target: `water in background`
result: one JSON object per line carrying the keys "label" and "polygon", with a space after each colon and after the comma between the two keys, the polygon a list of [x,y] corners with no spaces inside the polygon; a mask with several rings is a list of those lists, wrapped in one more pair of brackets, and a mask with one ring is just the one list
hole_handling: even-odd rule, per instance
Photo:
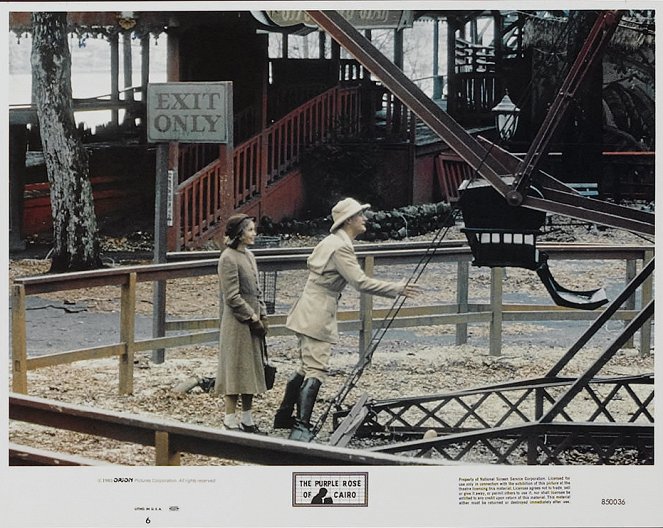
{"label": "water in background", "polygon": [[[76,38],[70,38],[70,47],[72,58],[72,90],[74,98],[82,98],[97,97],[110,94],[111,90],[110,63],[110,48],[108,42],[102,39],[88,39],[82,47]],[[22,37],[18,42],[15,36],[10,36],[9,45],[9,71],[8,101],[10,105],[30,103],[32,82],[30,68],[31,37]],[[150,47],[150,82],[166,82],[166,45],[164,37],[158,43],[153,40]],[[109,123],[111,119],[111,111],[75,112],[76,123],[85,123],[86,127],[93,130],[97,125]],[[132,41],[132,56],[133,64],[132,73],[133,85],[137,84],[141,74],[140,49],[138,41]],[[123,86],[122,61],[120,61],[120,85]],[[122,119],[124,111],[119,111],[120,119]]]}

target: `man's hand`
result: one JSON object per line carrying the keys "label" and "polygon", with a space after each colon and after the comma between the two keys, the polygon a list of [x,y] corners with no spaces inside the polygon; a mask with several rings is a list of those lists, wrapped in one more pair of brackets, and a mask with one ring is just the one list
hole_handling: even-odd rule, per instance
{"label": "man's hand", "polygon": [[408,298],[415,297],[419,296],[424,291],[422,287],[416,284],[412,283],[405,283],[401,292],[401,296],[402,295]]}

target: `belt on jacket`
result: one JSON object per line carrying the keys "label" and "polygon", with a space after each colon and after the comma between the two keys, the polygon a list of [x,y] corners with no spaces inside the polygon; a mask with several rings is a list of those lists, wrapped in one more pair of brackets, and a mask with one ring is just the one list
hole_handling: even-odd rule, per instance
{"label": "belt on jacket", "polygon": [[336,299],[340,299],[342,293],[325,287],[321,285],[314,282],[309,278],[305,285],[304,290],[307,290],[322,293],[333,297]]}

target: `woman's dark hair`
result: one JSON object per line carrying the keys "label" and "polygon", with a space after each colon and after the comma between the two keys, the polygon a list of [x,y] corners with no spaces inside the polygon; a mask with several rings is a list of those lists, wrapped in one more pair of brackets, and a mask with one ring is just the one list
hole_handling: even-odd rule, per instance
{"label": "woman's dark hair", "polygon": [[227,246],[235,250],[239,245],[241,236],[249,221],[253,221],[253,218],[245,214],[236,214],[229,217],[226,224],[225,233],[226,236],[224,241]]}

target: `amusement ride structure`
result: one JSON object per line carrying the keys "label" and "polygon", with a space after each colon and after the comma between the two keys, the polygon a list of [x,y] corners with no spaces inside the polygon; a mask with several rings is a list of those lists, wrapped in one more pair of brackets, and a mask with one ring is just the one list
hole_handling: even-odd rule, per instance
{"label": "amusement ride structure", "polygon": [[[599,61],[621,18],[620,11],[605,11],[599,15],[524,159],[520,159],[489,142],[476,140],[438,106],[336,11],[310,11],[309,16],[357,59],[453,149],[474,170],[474,177],[461,185],[459,203],[475,265],[494,267],[516,266],[536,271],[556,305],[591,310],[606,305],[603,311],[546,376],[471,389],[441,395],[374,401],[364,394],[350,410],[341,404],[354,387],[403,301],[399,299],[374,335],[368,350],[315,426],[318,432],[333,407],[334,426],[331,444],[347,445],[353,437],[381,437],[399,440],[373,449],[378,452],[435,456],[453,460],[490,460],[497,463],[567,464],[566,453],[573,448],[587,452],[593,463],[618,463],[625,451],[634,452],[638,463],[653,463],[653,373],[624,378],[596,378],[601,369],[644,324],[651,324],[655,301],[648,302],[581,377],[571,378],[559,376],[567,364],[654,271],[653,258],[616,298],[609,302],[603,290],[571,291],[555,282],[547,265],[547,256],[536,248],[536,237],[550,212],[643,235],[654,235],[654,214],[586,197],[537,168],[551,139],[592,65]],[[626,423],[614,418],[609,410],[612,400],[626,398],[634,404]],[[486,401],[498,398],[507,410],[498,416],[486,412]],[[422,437],[427,430],[435,433]]]}

